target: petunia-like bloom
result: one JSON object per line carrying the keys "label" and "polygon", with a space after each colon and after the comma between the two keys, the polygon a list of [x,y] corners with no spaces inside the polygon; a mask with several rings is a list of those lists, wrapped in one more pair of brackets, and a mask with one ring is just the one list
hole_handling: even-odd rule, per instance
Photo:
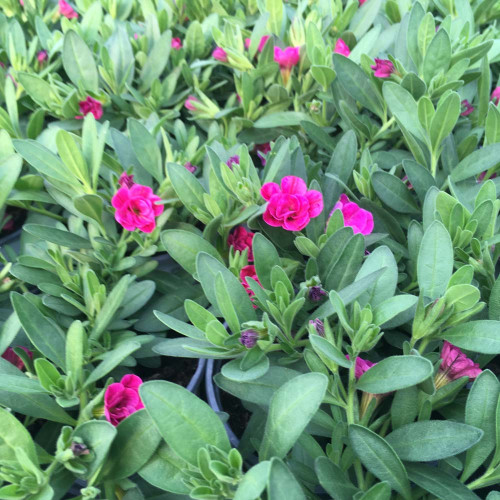
{"label": "petunia-like bloom", "polygon": [[339,38],[336,43],[334,50],[334,52],[343,55],[347,57],[350,55],[350,50],[348,46],[344,41],[342,38]]}
{"label": "petunia-like bloom", "polygon": [[290,70],[293,66],[297,65],[300,59],[300,47],[286,47],[284,50],[279,47],[274,47],[274,59],[279,65],[281,69],[285,69]]}
{"label": "petunia-like bloom", "polygon": [[243,226],[240,225],[235,228],[228,237],[227,241],[228,245],[241,252],[248,248],[248,261],[252,263],[254,259],[252,250],[252,246],[254,234],[253,232],[249,231]]}
{"label": "petunia-like bloom", "polygon": [[360,233],[364,235],[370,235],[374,227],[373,215],[368,211],[360,207],[355,203],[350,201],[346,194],[342,194],[338,202],[334,206],[330,214],[330,218],[332,216],[335,210],[339,210],[343,213],[344,225],[346,227],[352,227],[354,234]]}
{"label": "petunia-like bloom", "polygon": [[445,340],[441,353],[441,357],[442,361],[438,373],[435,378],[435,385],[437,390],[450,382],[459,378],[466,376],[472,379],[476,378],[482,371],[477,363],[475,363],[470,359],[457,347],[446,341]]}
{"label": "petunia-like bloom", "polygon": [[[261,53],[267,41],[270,37],[269,35],[265,35],[260,39],[258,47],[258,52]],[[246,38],[245,41],[245,48],[248,50],[251,44],[251,40],[250,38]]]}
{"label": "petunia-like bloom", "polygon": [[63,16],[69,19],[78,18],[78,15],[76,11],[64,0],[59,0],[59,4],[58,5],[59,9],[59,13]]}
{"label": "petunia-like bloom", "polygon": [[301,231],[309,223],[311,218],[317,217],[323,211],[323,198],[321,192],[314,190],[307,190],[307,186],[303,179],[295,176],[286,176],[281,181],[281,188],[278,184],[271,182],[264,184],[261,189],[261,195],[268,203],[263,218],[268,225],[275,227],[282,227],[286,230],[291,231]]}
{"label": "petunia-like bloom", "polygon": [[500,101],[500,86],[497,86],[493,91],[490,98],[492,102],[496,105],[498,105]]}
{"label": "petunia-like bloom", "polygon": [[262,144],[256,144],[255,147],[256,152],[257,150],[257,155],[261,161],[262,165],[265,166],[266,164],[266,155],[271,151],[271,147],[270,143],[266,143]]}
{"label": "petunia-like bloom", "polygon": [[316,285],[309,288],[308,295],[309,300],[314,301],[312,302],[317,302],[323,299],[323,297],[327,296],[329,294],[320,286]]}
{"label": "petunia-like bloom", "polygon": [[189,95],[184,104],[184,105],[187,109],[191,111],[195,111],[197,110],[196,103],[200,101],[194,96],[193,95]]}
{"label": "petunia-like bloom", "polygon": [[[15,366],[20,370],[23,370],[25,367],[24,363],[22,360],[15,352],[12,347],[8,347],[6,351],[0,356]],[[33,353],[28,349],[24,347],[18,346],[22,349],[27,353],[30,359],[33,359]]]}
{"label": "petunia-like bloom", "polygon": [[79,109],[82,114],[74,117],[77,119],[83,119],[88,113],[92,113],[95,119],[98,120],[102,117],[103,113],[102,104],[101,102],[89,96],[83,101],[79,102]]}
{"label": "petunia-like bloom", "polygon": [[238,155],[234,155],[229,158],[229,160],[227,160],[226,164],[231,170],[233,169],[233,165],[239,165],[240,161],[240,159]]}
{"label": "petunia-like bloom", "polygon": [[315,320],[311,320],[310,319],[309,324],[315,329],[319,336],[323,337],[325,336],[324,334],[325,330],[324,323],[318,318],[313,319]]}
{"label": "petunia-like bloom", "polygon": [[191,164],[191,162],[186,162],[184,165],[184,166],[189,172],[194,173],[196,171],[197,167]]}
{"label": "petunia-like bloom", "polygon": [[120,177],[118,181],[119,185],[123,187],[131,188],[134,184],[134,183],[133,179],[134,175],[129,175],[125,172],[123,172]]}
{"label": "petunia-like bloom", "polygon": [[182,43],[180,38],[176,37],[171,39],[171,47],[175,50],[180,50],[182,47]]}
{"label": "petunia-like bloom", "polygon": [[[255,294],[248,284],[246,278],[249,277],[253,279],[261,286],[262,286],[260,282],[256,273],[255,265],[247,265],[242,268],[239,275],[240,281],[245,289],[251,300],[253,301],[253,297]],[[253,305],[254,308],[257,308],[257,305]]]}
{"label": "petunia-like bloom", "polygon": [[112,425],[117,426],[120,422],[133,413],[145,407],[144,406],[139,395],[139,387],[142,383],[142,379],[136,375],[128,374],[123,377],[120,382],[110,384],[107,388],[104,397],[104,413],[106,418]]}
{"label": "petunia-like bloom", "polygon": [[[356,359],[355,364],[355,375],[356,379],[358,379],[367,371],[376,364],[368,360],[363,359],[358,356]],[[346,355],[346,357],[349,361],[349,355]]]}
{"label": "petunia-like bloom", "polygon": [[464,107],[465,108],[463,112],[461,112],[461,116],[465,116],[464,117],[469,115],[473,112],[475,108],[470,104],[468,100],[463,100],[461,103],[462,107]]}
{"label": "petunia-like bloom", "polygon": [[228,59],[226,51],[222,48],[221,47],[217,47],[212,53],[212,57],[217,60],[224,63],[228,62]]}
{"label": "petunia-like bloom", "polygon": [[257,331],[250,329],[248,329],[241,332],[240,341],[241,344],[247,348],[250,349],[256,345],[258,338],[259,340],[259,335]]}
{"label": "petunia-like bloom", "polygon": [[155,218],[163,212],[165,206],[155,203],[161,200],[160,196],[155,195],[150,187],[138,184],[135,184],[131,187],[123,186],[116,192],[111,201],[113,207],[116,209],[115,216],[116,221],[125,229],[129,231],[139,230],[146,233],[150,233],[155,229],[156,225]]}
{"label": "petunia-like bloom", "polygon": [[44,63],[48,58],[48,54],[46,50],[40,50],[37,55],[37,59],[40,64]]}
{"label": "petunia-like bloom", "polygon": [[374,71],[374,76],[380,78],[387,78],[391,76],[391,74],[395,72],[395,68],[392,62],[389,60],[375,58],[375,65],[370,66]]}

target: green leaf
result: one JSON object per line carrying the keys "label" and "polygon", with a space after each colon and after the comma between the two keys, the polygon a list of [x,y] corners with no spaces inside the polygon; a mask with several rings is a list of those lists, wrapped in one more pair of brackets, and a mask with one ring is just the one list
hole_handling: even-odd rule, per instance
{"label": "green leaf", "polygon": [[424,296],[433,299],[441,297],[445,292],[453,271],[453,248],[450,236],[444,225],[436,219],[426,230],[422,239],[419,251],[417,263],[417,271],[418,283]]}
{"label": "green leaf", "polygon": [[371,179],[372,185],[377,195],[384,203],[397,212],[408,214],[412,214],[419,213],[419,209],[406,185],[397,177],[392,174],[381,170],[378,170],[372,173]]}
{"label": "green leaf", "polygon": [[402,294],[387,299],[376,307],[373,309],[373,323],[381,326],[387,323],[398,315],[415,307],[417,303],[418,299],[416,296],[408,294]]}
{"label": "green leaf", "polygon": [[427,168],[412,160],[403,160],[403,167],[407,176],[415,191],[421,203],[423,204],[426,194],[431,187],[436,185],[434,178]]}
{"label": "green leaf", "polygon": [[224,377],[230,380],[238,382],[245,382],[257,379],[265,375],[269,368],[270,364],[267,356],[262,356],[259,362],[254,364],[249,368],[245,370],[241,368],[242,360],[238,358],[230,361],[224,364],[221,369],[221,372]]}
{"label": "green leaf", "polygon": [[358,381],[357,389],[366,392],[374,394],[382,394],[413,386],[423,381],[433,374],[433,366],[431,362],[425,358],[416,356],[408,355],[410,356],[393,356],[385,358],[365,372]]}
{"label": "green leaf", "polygon": [[101,197],[97,195],[90,194],[86,194],[76,198],[73,201],[74,206],[77,211],[102,225],[103,201]]}
{"label": "green leaf", "polygon": [[477,175],[497,165],[499,161],[500,153],[500,143],[491,144],[475,151],[463,159],[451,172],[451,178],[453,182],[458,182]]}
{"label": "green leaf", "polygon": [[325,457],[318,457],[315,461],[315,471],[321,485],[331,497],[340,500],[351,500],[359,490],[351,483],[346,474],[342,469]]}
{"label": "green leaf", "polygon": [[22,326],[33,345],[45,356],[63,369],[65,368],[65,344],[66,340],[63,332],[55,322],[43,315],[35,305],[24,296],[14,291],[11,295],[11,302]]}
{"label": "green leaf", "polygon": [[60,104],[60,100],[51,84],[50,84],[36,74],[21,72],[17,72],[17,78],[28,95],[38,104],[43,108],[50,109],[55,103]]}
{"label": "green leaf", "polygon": [[387,442],[391,445],[401,459],[406,461],[417,462],[438,460],[454,456],[468,449],[479,441],[483,435],[482,430],[472,426],[448,420],[428,420],[408,424],[396,429],[386,437]]}
{"label": "green leaf", "polygon": [[449,36],[446,29],[439,29],[435,34],[428,48],[424,58],[423,67],[423,74],[425,82],[429,84],[431,80],[435,75],[448,70],[451,60],[451,44]]}
{"label": "green leaf", "polygon": [[116,428],[117,434],[112,444],[104,475],[105,479],[119,480],[131,476],[144,466],[151,457],[160,443],[161,437],[156,427],[151,418],[144,409],[132,414],[122,421]]}
{"label": "green leaf", "polygon": [[254,258],[254,263],[259,280],[264,288],[268,289],[272,289],[271,284],[271,270],[276,266],[280,266],[281,263],[279,255],[274,245],[261,233],[256,233],[253,238],[252,243],[252,247]]}
{"label": "green leaf", "polygon": [[15,312],[12,312],[5,321],[2,326],[0,332],[0,352],[4,353],[7,349],[14,341],[21,328],[21,324]]}
{"label": "green leaf", "polygon": [[454,326],[442,333],[441,337],[459,348],[485,354],[500,354],[500,338],[498,334],[500,326],[500,321],[490,320],[478,320]]}
{"label": "green leaf", "polygon": [[405,499],[410,500],[412,497],[410,489],[410,485],[406,471],[401,461],[392,447],[387,441],[372,431],[360,425],[349,425],[349,441],[354,451],[366,468],[379,479],[388,483],[392,489],[400,493]]}
{"label": "green leaf", "polygon": [[98,74],[96,65],[93,54],[86,44],[74,30],[68,30],[64,37],[62,56],[63,67],[72,83],[77,87],[81,85],[83,89],[94,93],[98,93]]}
{"label": "green leaf", "polygon": [[440,102],[431,121],[429,134],[433,151],[437,151],[444,139],[452,132],[459,117],[461,108],[460,99],[459,95],[455,92],[451,92],[442,102]]}
{"label": "green leaf", "polygon": [[93,249],[91,242],[87,239],[68,231],[55,228],[50,226],[46,226],[38,224],[26,224],[22,227],[26,232],[43,240],[68,248],[77,250],[88,249]]}
{"label": "green leaf", "polygon": [[326,339],[317,335],[310,335],[309,339],[314,350],[319,354],[339,365],[346,368],[350,368],[352,364],[345,356],[341,351]]}
{"label": "green leaf", "polygon": [[191,212],[195,209],[205,210],[205,205],[203,199],[206,192],[195,176],[182,166],[174,163],[168,163],[167,166],[168,176],[177,195],[181,201]]}
{"label": "green leaf", "polygon": [[152,85],[154,81],[158,79],[169,61],[169,57],[171,49],[171,31],[167,30],[157,39],[142,69],[140,76],[141,84],[140,91],[143,92],[147,91]]}
{"label": "green leaf", "polygon": [[349,31],[353,32],[358,41],[369,29],[374,22],[378,14],[382,4],[382,0],[374,0],[373,2],[367,3],[359,6],[354,15],[349,26]]}
{"label": "green leaf", "polygon": [[327,377],[319,373],[308,373],[297,377],[291,380],[278,389],[271,400],[270,406],[263,439],[259,451],[259,460],[265,460],[272,457],[284,458],[301,434],[318,409],[323,399],[328,383]]}
{"label": "green leaf", "polygon": [[255,465],[249,470],[248,470],[240,481],[234,496],[234,500],[254,500],[260,497],[267,484],[271,463],[268,461],[264,461]]}
{"label": "green leaf", "polygon": [[260,118],[254,123],[254,127],[258,129],[263,128],[288,127],[296,126],[300,125],[302,121],[312,121],[308,114],[300,112],[290,111],[283,111],[265,115]]}
{"label": "green leaf", "polygon": [[132,148],[137,158],[144,169],[148,172],[160,183],[162,182],[164,177],[163,173],[161,153],[160,149],[157,144],[156,140],[141,122],[134,119],[128,119],[128,127]]}
{"label": "green leaf", "polygon": [[390,500],[391,496],[391,488],[388,482],[382,482],[373,486],[367,491],[362,495],[356,500]]}
{"label": "green leaf", "polygon": [[196,273],[196,262],[197,256],[200,252],[204,252],[222,262],[222,258],[214,247],[202,237],[195,233],[188,231],[177,229],[172,229],[161,232],[161,240],[168,254],[182,266],[187,271],[191,274]]}
{"label": "green leaf", "polygon": [[35,465],[39,465],[34,443],[28,431],[14,415],[5,409],[0,408],[0,419],[2,423],[0,427],[0,456],[2,461],[12,460],[16,460],[15,447],[21,447],[30,459]]}
{"label": "green leaf", "polygon": [[0,185],[3,187],[0,191],[0,208],[2,208],[13,188],[21,172],[22,166],[22,158],[16,154],[12,154],[0,160]]}
{"label": "green leaf", "polygon": [[174,383],[163,381],[150,381],[141,385],[139,390],[141,398],[148,413],[151,417],[165,441],[179,456],[193,465],[197,465],[198,450],[210,444],[228,452],[230,448],[229,440],[222,422],[208,405],[186,389]]}
{"label": "green leaf", "polygon": [[271,461],[268,483],[268,500],[306,500],[306,497],[299,483],[293,474],[285,464],[280,460],[274,457]]}

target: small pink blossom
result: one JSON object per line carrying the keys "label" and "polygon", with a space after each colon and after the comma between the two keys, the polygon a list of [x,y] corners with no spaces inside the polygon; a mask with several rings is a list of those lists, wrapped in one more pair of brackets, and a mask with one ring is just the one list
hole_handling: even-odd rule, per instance
{"label": "small pink blossom", "polygon": [[63,16],[69,19],[74,19],[78,18],[78,15],[76,11],[71,7],[69,3],[64,0],[59,0],[59,13]]}
{"label": "small pink blossom", "polygon": [[243,226],[240,225],[235,228],[228,237],[227,242],[228,246],[232,246],[236,250],[242,252],[246,249],[248,249],[248,262],[253,262],[254,259],[252,250],[252,246],[254,234],[253,232],[249,231]]}
{"label": "small pink blossom", "polygon": [[367,0],[359,0],[359,4],[360,6],[364,4],[366,1]]}
{"label": "small pink blossom", "polygon": [[470,359],[457,347],[446,341],[445,340],[441,353],[441,357],[442,361],[435,382],[436,388],[441,387],[447,383],[462,377],[466,376],[472,379],[476,378],[482,371],[477,363],[475,363]]}
{"label": "small pink blossom", "polygon": [[212,53],[212,57],[217,60],[224,63],[228,62],[227,54],[225,50],[221,47],[217,47]]}
{"label": "small pink blossom", "polygon": [[184,164],[184,166],[189,172],[194,173],[196,171],[197,167],[191,164],[191,162],[188,162]]}
{"label": "small pink blossom", "polygon": [[118,182],[121,187],[125,187],[130,188],[134,185],[134,181],[133,180],[134,175],[129,175],[125,172],[123,172],[120,177],[118,181]]}
{"label": "small pink blossom", "polygon": [[231,156],[227,161],[226,164],[231,170],[233,169],[233,165],[239,165],[240,163],[240,157],[237,155],[233,155],[235,156]]}
{"label": "small pink blossom", "polygon": [[187,109],[191,111],[195,111],[197,110],[196,103],[198,103],[200,102],[195,96],[191,95],[189,95],[184,104],[184,105]]}
{"label": "small pink blossom", "polygon": [[332,212],[330,213],[330,217],[332,216],[335,210],[341,210],[344,220],[344,226],[352,228],[354,234],[360,233],[364,235],[369,235],[373,231],[374,225],[373,215],[368,211],[360,207],[355,203],[350,201],[346,194],[342,194],[338,202],[334,206]]}
{"label": "small pink blossom", "polygon": [[112,425],[117,426],[123,420],[133,413],[145,407],[144,406],[139,395],[139,387],[142,383],[142,379],[136,375],[128,374],[123,377],[120,382],[111,384],[107,387],[104,398],[104,413],[106,418]]}
{"label": "small pink blossom", "polygon": [[134,38],[136,41],[139,37],[138,33],[134,33]]}
{"label": "small pink blossom", "polygon": [[103,113],[102,104],[101,102],[89,96],[83,101],[79,102],[79,108],[81,115],[74,117],[77,119],[83,119],[88,113],[92,113],[95,119],[98,120],[102,117]]}
{"label": "small pink blossom", "polygon": [[24,7],[24,0],[19,0],[20,5],[23,7]]}
{"label": "small pink blossom", "polygon": [[113,207],[116,209],[115,216],[116,221],[125,229],[129,231],[139,230],[146,233],[150,233],[156,228],[156,223],[155,218],[163,212],[165,206],[155,203],[162,200],[159,196],[155,195],[150,187],[138,184],[135,184],[131,187],[123,186],[116,192],[111,201]]}
{"label": "small pink blossom", "polygon": [[[376,365],[376,363],[374,363],[368,360],[365,360],[359,357],[357,357],[355,363],[355,375],[356,379],[358,379],[367,371],[372,367]],[[348,360],[350,359],[349,355],[345,355]]]}
{"label": "small pink blossom", "polygon": [[[253,303],[253,296],[256,294],[251,289],[247,282],[247,278],[249,277],[253,279],[261,286],[262,286],[260,282],[256,273],[255,265],[247,265],[242,268],[239,275],[240,281],[245,289]],[[257,307],[254,303],[253,307],[256,309]]]}
{"label": "small pink blossom", "polygon": [[389,60],[375,58],[375,65],[370,66],[374,71],[374,76],[380,78],[387,78],[391,76],[391,74],[395,72],[394,64]]}
{"label": "small pink blossom", "polygon": [[271,182],[264,184],[261,189],[261,194],[264,199],[269,202],[263,216],[264,221],[271,226],[276,227],[282,227],[286,230],[293,231],[301,231],[309,223],[311,218],[317,217],[323,209],[323,198],[321,192],[314,190],[307,190],[307,186],[303,179],[295,176],[286,176],[281,181],[281,188],[278,184]]}
{"label": "small pink blossom", "polygon": [[350,50],[348,46],[344,41],[342,38],[339,38],[336,43],[334,50],[334,52],[343,55],[347,57],[350,55]]}
{"label": "small pink blossom", "polygon": [[[0,356],[15,366],[20,370],[23,370],[25,367],[24,363],[20,357],[16,354],[13,348],[8,347],[6,351]],[[33,359],[33,353],[28,349],[24,347],[20,346],[19,347],[26,352],[30,359]]]}
{"label": "small pink blossom", "polygon": [[461,116],[465,116],[464,117],[469,115],[473,112],[475,108],[470,104],[468,100],[463,100],[461,103],[464,108],[465,108],[463,112],[462,111]]}
{"label": "small pink blossom", "polygon": [[37,59],[40,64],[44,63],[48,58],[48,54],[46,50],[40,50],[37,55]]}
{"label": "small pink blossom", "polygon": [[[265,35],[260,39],[258,47],[258,52],[261,53],[267,41],[270,37],[269,35]],[[251,40],[250,38],[246,38],[245,41],[245,48],[248,49],[249,49],[251,44]]]}
{"label": "small pink blossom", "polygon": [[265,166],[266,164],[266,155],[271,151],[271,147],[270,143],[266,143],[262,144],[256,144],[255,147],[256,152],[257,150],[257,155],[261,161],[262,165]]}
{"label": "small pink blossom", "polygon": [[293,66],[297,65],[300,59],[300,47],[286,47],[284,50],[279,47],[274,47],[274,59],[279,65],[281,69],[290,70]]}
{"label": "small pink blossom", "polygon": [[176,37],[171,39],[171,47],[175,50],[180,50],[182,47],[182,43],[180,38]]}
{"label": "small pink blossom", "polygon": [[497,86],[493,91],[490,98],[493,103],[497,106],[499,104],[500,98],[500,86]]}

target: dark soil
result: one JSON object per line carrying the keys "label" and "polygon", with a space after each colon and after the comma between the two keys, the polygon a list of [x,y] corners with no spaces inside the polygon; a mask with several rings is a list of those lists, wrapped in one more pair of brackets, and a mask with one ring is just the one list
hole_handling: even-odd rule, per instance
{"label": "dark soil", "polygon": [[239,399],[221,390],[220,392],[221,406],[221,410],[225,412],[229,415],[228,423],[238,438],[241,438],[246,428],[252,414],[244,407]]}
{"label": "dark soil", "polygon": [[197,359],[161,356],[161,366],[156,368],[150,368],[142,366],[138,366],[137,373],[144,381],[153,380],[166,380],[180,385],[184,387],[188,385],[196,370],[198,363]]}

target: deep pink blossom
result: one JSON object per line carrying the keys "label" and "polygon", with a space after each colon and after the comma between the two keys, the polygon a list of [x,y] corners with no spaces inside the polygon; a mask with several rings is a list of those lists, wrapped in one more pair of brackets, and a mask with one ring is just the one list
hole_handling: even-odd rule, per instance
{"label": "deep pink blossom", "polygon": [[120,177],[118,181],[119,185],[123,187],[131,188],[134,184],[134,183],[133,179],[134,175],[129,175],[125,172],[123,172]]}
{"label": "deep pink blossom", "polygon": [[180,50],[182,47],[182,43],[180,38],[176,37],[171,39],[171,47],[175,50]]}
{"label": "deep pink blossom", "polygon": [[[6,351],[0,356],[15,366],[20,370],[23,370],[25,367],[24,363],[20,357],[16,354],[13,348],[8,347]],[[30,359],[33,359],[33,353],[28,349],[24,347],[20,346],[19,347],[26,352]]]}
{"label": "deep pink blossom", "polygon": [[343,213],[344,225],[346,227],[352,227],[354,234],[360,233],[364,235],[368,235],[373,231],[374,225],[373,215],[368,211],[360,207],[355,203],[350,201],[346,194],[342,194],[338,202],[334,206],[332,211],[330,214],[330,218],[335,210],[339,210]]}
{"label": "deep pink blossom", "polygon": [[359,0],[359,4],[360,6],[364,4],[366,1],[367,0]]}
{"label": "deep pink blossom", "polygon": [[334,50],[334,52],[343,55],[347,57],[350,55],[350,50],[348,46],[344,41],[342,38],[339,38],[336,43]]}
{"label": "deep pink blossom", "polygon": [[221,47],[217,47],[212,53],[212,57],[217,60],[224,63],[228,62],[228,59],[226,51],[222,48]]}
{"label": "deep pink blossom", "polygon": [[492,92],[490,99],[496,105],[498,105],[500,100],[500,86],[497,86]]}
{"label": "deep pink blossom", "polygon": [[466,376],[472,379],[476,378],[482,371],[480,368],[479,364],[475,363],[470,359],[457,347],[446,341],[445,340],[441,353],[441,357],[442,361],[437,375],[435,381],[436,388],[440,388],[447,383],[462,377]]}
{"label": "deep pink blossom", "polygon": [[98,120],[102,117],[103,113],[102,104],[101,102],[89,96],[83,101],[79,101],[79,109],[82,114],[74,117],[77,119],[83,119],[88,113],[92,113],[95,119]]}
{"label": "deep pink blossom", "polygon": [[266,155],[271,151],[271,147],[270,143],[266,143],[262,144],[256,144],[255,147],[256,152],[257,150],[257,155],[261,161],[261,163],[264,167],[266,164]]}
{"label": "deep pink blossom", "polygon": [[[258,52],[261,53],[267,41],[270,37],[269,35],[265,35],[260,39],[258,47]],[[248,50],[251,44],[251,40],[250,38],[246,38],[245,41],[245,48]]]}
{"label": "deep pink blossom", "polygon": [[248,261],[252,263],[254,259],[252,249],[252,245],[254,234],[253,232],[249,231],[243,226],[239,225],[229,235],[227,240],[228,246],[232,246],[236,250],[242,252],[248,248]]}
{"label": "deep pink blossom", "polygon": [[48,58],[48,54],[46,50],[40,50],[37,55],[37,59],[40,64],[44,63]]}
{"label": "deep pink blossom", "polygon": [[[246,279],[249,277],[253,279],[261,286],[262,286],[260,282],[256,273],[255,265],[247,265],[242,268],[239,275],[240,281],[245,289],[253,303],[253,297],[255,294],[248,284]],[[256,309],[257,307],[254,303],[253,307]]]}
{"label": "deep pink blossom", "polygon": [[71,7],[69,3],[64,0],[59,0],[59,13],[63,16],[69,19],[78,18],[78,15],[76,11]]}
{"label": "deep pink blossom", "polygon": [[290,70],[293,66],[297,65],[300,59],[300,47],[286,47],[284,50],[279,47],[274,47],[274,59],[279,65],[281,69]]}
{"label": "deep pink blossom", "polygon": [[462,111],[461,116],[465,116],[464,117],[469,115],[473,112],[475,108],[470,104],[468,100],[463,100],[461,103],[464,108],[465,108],[463,112]]}
{"label": "deep pink blossom", "polygon": [[120,422],[133,413],[145,407],[144,406],[139,395],[139,387],[142,383],[142,379],[136,375],[128,374],[123,377],[120,382],[111,384],[107,387],[104,398],[104,413],[106,418],[112,425],[117,426]]}
{"label": "deep pink blossom", "polygon": [[115,216],[116,221],[121,224],[123,228],[129,231],[139,230],[146,233],[150,233],[155,229],[156,225],[155,218],[163,212],[165,206],[155,203],[161,200],[160,196],[155,195],[150,187],[138,184],[135,184],[131,187],[123,186],[116,192],[111,201],[113,207],[116,209]]}
{"label": "deep pink blossom", "polygon": [[200,102],[199,101],[195,96],[191,95],[189,95],[184,104],[184,105],[187,109],[191,111],[195,111],[197,110],[196,103]]}
{"label": "deep pink blossom", "polygon": [[196,171],[197,167],[191,164],[191,162],[186,162],[184,165],[184,166],[189,172],[194,173]]}
{"label": "deep pink blossom", "polygon": [[263,218],[266,223],[274,227],[282,227],[286,230],[293,231],[299,231],[306,227],[311,218],[317,217],[323,209],[323,198],[321,192],[314,190],[307,190],[307,186],[303,179],[295,176],[286,176],[281,181],[281,187],[277,184],[273,182],[264,184],[261,189],[261,194],[268,203]]}
{"label": "deep pink blossom", "polygon": [[[355,375],[356,379],[358,379],[367,371],[376,364],[368,360],[363,359],[358,356],[356,359],[355,366]],[[346,355],[346,359],[350,359],[349,355]]]}
{"label": "deep pink blossom", "polygon": [[375,65],[370,66],[374,71],[374,76],[380,78],[387,78],[391,76],[391,74],[395,72],[395,68],[392,62],[389,60],[375,58]]}

